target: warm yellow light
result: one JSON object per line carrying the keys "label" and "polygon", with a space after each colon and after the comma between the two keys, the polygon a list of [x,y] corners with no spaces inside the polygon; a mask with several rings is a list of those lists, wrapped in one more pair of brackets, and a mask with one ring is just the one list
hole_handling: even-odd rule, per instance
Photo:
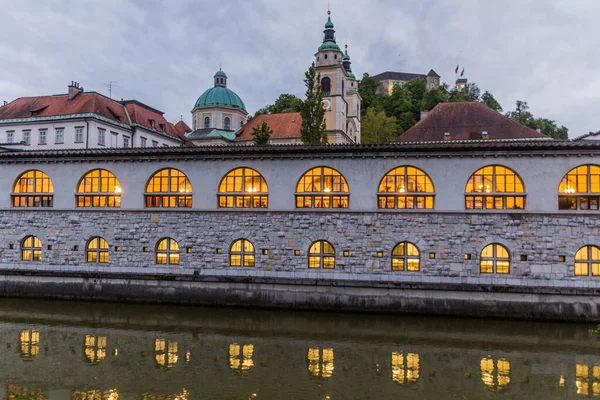
{"label": "warm yellow light", "polygon": [[561,376],[559,381],[559,385],[560,387],[564,387],[565,385],[565,380],[564,376]]}
{"label": "warm yellow light", "polygon": [[324,190],[325,193],[330,193],[331,191],[331,189],[327,187],[325,187]]}
{"label": "warm yellow light", "polygon": [[399,190],[400,193],[405,193],[406,191],[405,187],[406,186],[402,185]]}
{"label": "warm yellow light", "polygon": [[569,185],[564,189],[564,193],[568,193],[571,194],[576,192],[576,189],[574,188],[570,185]]}
{"label": "warm yellow light", "polygon": [[121,190],[120,186],[116,185],[118,186],[115,186],[115,188],[114,192],[119,194],[122,193],[122,188]]}

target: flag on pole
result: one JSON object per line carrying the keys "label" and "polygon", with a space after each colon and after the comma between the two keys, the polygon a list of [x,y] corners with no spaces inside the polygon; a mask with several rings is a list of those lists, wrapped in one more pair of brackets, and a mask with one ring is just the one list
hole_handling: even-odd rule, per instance
{"label": "flag on pole", "polygon": [[463,77],[465,72],[464,66],[460,75],[460,77]]}
{"label": "flag on pole", "polygon": [[459,69],[459,65],[458,64],[455,70],[455,74],[458,74]]}

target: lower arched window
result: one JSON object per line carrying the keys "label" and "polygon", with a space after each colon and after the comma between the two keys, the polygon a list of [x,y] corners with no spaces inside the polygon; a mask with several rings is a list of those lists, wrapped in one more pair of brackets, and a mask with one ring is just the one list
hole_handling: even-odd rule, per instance
{"label": "lower arched window", "polygon": [[335,269],[335,251],[333,247],[329,242],[321,240],[316,242],[312,244],[309,250],[309,257],[308,264],[309,268],[314,269]]}
{"label": "lower arched window", "polygon": [[180,265],[180,248],[178,244],[174,239],[168,238],[164,238],[158,242],[156,249],[156,263],[164,265]]}
{"label": "lower arched window", "polygon": [[510,266],[511,260],[509,252],[507,248],[500,244],[491,244],[482,249],[480,260],[480,272],[486,274],[510,274]]}
{"label": "lower arched window", "polygon": [[109,247],[107,241],[101,237],[93,237],[88,243],[86,251],[86,259],[88,263],[109,263],[109,255],[108,251]]}
{"label": "lower arched window", "polygon": [[21,252],[21,261],[41,261],[42,253],[42,246],[41,242],[39,238],[35,236],[28,236],[22,241]]}
{"label": "lower arched window", "polygon": [[600,276],[600,248],[596,246],[585,246],[580,249],[577,253],[575,257],[575,276]]}
{"label": "lower arched window", "polygon": [[420,271],[420,253],[418,248],[413,244],[409,242],[404,242],[397,245],[394,249],[392,253],[392,271],[403,271],[416,272]]}
{"label": "lower arched window", "polygon": [[255,249],[253,245],[250,241],[244,239],[240,239],[235,241],[232,245],[230,249],[230,267],[255,267]]}

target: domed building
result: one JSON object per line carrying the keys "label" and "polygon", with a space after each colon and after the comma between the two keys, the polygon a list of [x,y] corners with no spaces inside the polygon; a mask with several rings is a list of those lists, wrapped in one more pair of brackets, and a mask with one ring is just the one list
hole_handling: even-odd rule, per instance
{"label": "domed building", "polygon": [[196,144],[210,145],[211,144],[220,144],[234,140],[236,131],[238,130],[246,123],[248,114],[244,103],[240,97],[233,91],[227,87],[227,76],[225,72],[220,69],[214,76],[214,86],[205,91],[197,100],[192,111],[192,132],[185,135]]}

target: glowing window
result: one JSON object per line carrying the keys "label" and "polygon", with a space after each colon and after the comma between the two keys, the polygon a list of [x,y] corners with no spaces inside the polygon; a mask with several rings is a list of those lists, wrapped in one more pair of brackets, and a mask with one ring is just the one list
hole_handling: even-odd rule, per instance
{"label": "glowing window", "polygon": [[254,365],[253,358],[254,346],[251,344],[241,346],[237,343],[229,344],[229,364],[231,369],[233,370],[242,372],[250,370]]}
{"label": "glowing window", "polygon": [[465,203],[466,209],[470,209],[523,210],[525,207],[525,189],[522,181],[518,175],[512,170],[506,167],[493,165],[485,167],[474,173],[469,180],[466,187]]}
{"label": "glowing window", "polygon": [[221,208],[268,208],[268,188],[265,180],[259,172],[249,168],[237,168],[226,175],[221,181],[219,186],[218,205]]}
{"label": "glowing window", "polygon": [[308,263],[308,267],[312,269],[335,269],[335,251],[333,247],[329,242],[325,241],[317,241],[310,246],[309,251]]}
{"label": "glowing window", "polygon": [[563,177],[558,190],[559,206],[559,210],[599,210],[600,196],[600,166],[590,165],[583,165],[572,170]]}
{"label": "glowing window", "polygon": [[164,339],[155,339],[155,360],[158,365],[164,368],[168,369],[173,368],[176,364],[178,360],[178,343],[173,341],[169,341]]}
{"label": "glowing window", "polygon": [[380,183],[378,191],[378,207],[381,209],[433,209],[435,196],[432,182],[428,175],[423,171],[417,168],[411,167],[399,167],[386,174]]}
{"label": "glowing window", "polygon": [[495,360],[491,358],[483,358],[480,362],[480,366],[481,380],[488,389],[492,391],[500,391],[506,388],[510,383],[510,376],[511,366],[509,361],[503,358],[499,359],[496,363]]}
{"label": "glowing window", "polygon": [[53,207],[53,185],[49,177],[41,171],[37,170],[29,170],[21,175],[14,184],[12,196],[12,203],[14,207]]}
{"label": "glowing window", "polygon": [[320,348],[309,348],[307,356],[308,364],[308,369],[310,374],[316,377],[326,378],[330,378],[334,371],[334,350],[331,348],[326,348],[321,350]]}
{"label": "glowing window", "polygon": [[88,263],[100,263],[104,264],[109,262],[109,255],[108,251],[109,247],[107,241],[101,237],[94,237],[88,242],[86,251]]}
{"label": "glowing window", "polygon": [[409,242],[404,242],[399,244],[393,249],[392,254],[392,271],[403,271],[416,272],[420,271],[420,253],[418,248],[413,244]]}
{"label": "glowing window", "polygon": [[107,336],[85,335],[84,349],[84,353],[86,357],[86,361],[94,365],[101,363],[106,357],[106,350]]}
{"label": "glowing window", "polygon": [[121,186],[114,174],[109,171],[102,169],[97,169],[87,173],[79,182],[76,197],[77,207],[101,207],[118,208],[121,204]]}
{"label": "glowing window", "polygon": [[192,186],[187,176],[182,172],[176,169],[169,168],[161,170],[154,174],[148,183],[145,195],[145,206],[148,208],[192,208]]}
{"label": "glowing window", "polygon": [[310,170],[304,174],[297,185],[296,194],[296,208],[348,208],[349,204],[348,186],[345,178],[337,171],[331,168],[325,167],[318,167]]}
{"label": "glowing window", "polygon": [[580,395],[599,397],[600,395],[600,365],[596,365],[592,367],[588,365],[580,364],[576,364],[576,368],[575,381],[577,389],[577,394]]}
{"label": "glowing window", "polygon": [[244,239],[240,239],[235,241],[232,245],[230,249],[230,267],[255,267],[255,249],[253,245],[250,241]]}
{"label": "glowing window", "polygon": [[156,249],[156,263],[164,265],[170,264],[171,265],[180,265],[180,247],[178,243],[174,239],[168,238],[164,238],[158,242]]}
{"label": "glowing window", "polygon": [[500,244],[491,244],[482,249],[480,260],[480,272],[487,274],[510,274],[510,266],[511,260],[509,252],[507,248]]}
{"label": "glowing window", "polygon": [[585,246],[580,249],[577,253],[575,257],[575,276],[600,276],[600,248],[596,246]]}
{"label": "glowing window", "polygon": [[19,337],[20,341],[21,357],[25,359],[31,359],[36,356],[39,352],[39,344],[40,338],[39,331],[35,330],[22,330]]}
{"label": "glowing window", "polygon": [[413,384],[417,382],[420,376],[420,359],[419,354],[408,353],[406,356],[400,352],[392,352],[391,364],[392,366],[392,380],[397,383],[402,384]]}
{"label": "glowing window", "polygon": [[21,261],[41,261],[42,255],[42,244],[39,238],[35,236],[28,236],[22,241],[21,250]]}

